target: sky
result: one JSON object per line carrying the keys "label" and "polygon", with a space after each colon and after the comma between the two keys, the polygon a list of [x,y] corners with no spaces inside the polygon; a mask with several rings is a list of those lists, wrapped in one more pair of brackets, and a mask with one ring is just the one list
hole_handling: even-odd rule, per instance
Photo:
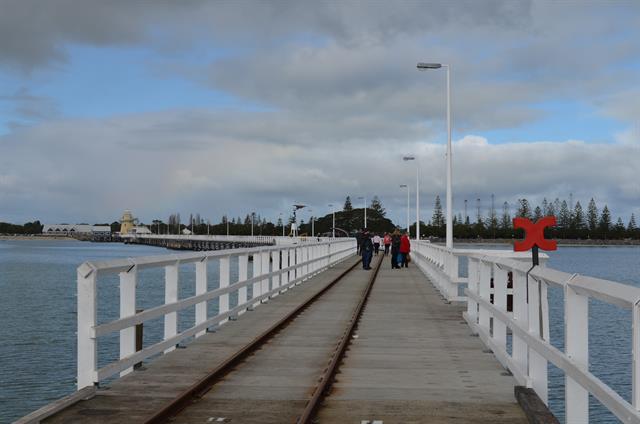
{"label": "sky", "polygon": [[[348,194],[359,208],[365,198],[379,197],[390,218],[400,225],[406,221],[406,191],[398,185],[409,184],[412,218],[415,214],[416,165],[420,173],[421,219],[430,220],[435,196],[445,197],[446,73],[443,69],[418,72],[417,61],[451,65],[454,214],[462,212],[466,198],[473,221],[478,198],[483,216],[488,214],[493,193],[498,212],[506,200],[513,211],[519,197],[538,204],[544,197],[580,201],[584,208],[592,196],[601,210],[606,203],[615,219],[640,213],[640,1],[498,1],[202,1],[0,0],[0,221],[20,223],[37,219],[45,223],[112,222],[129,208],[143,223],[178,212],[184,217],[195,212],[214,222],[254,211],[273,221],[288,215],[294,202],[309,205],[301,217],[330,213],[332,203],[340,210]],[[413,154],[418,161],[402,162],[403,155]]]}

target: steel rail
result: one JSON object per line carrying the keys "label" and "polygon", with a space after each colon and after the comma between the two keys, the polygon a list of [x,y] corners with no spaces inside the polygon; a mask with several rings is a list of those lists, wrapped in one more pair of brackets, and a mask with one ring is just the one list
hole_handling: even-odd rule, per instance
{"label": "steel rail", "polygon": [[[257,350],[276,334],[290,323],[301,313],[361,263],[361,261],[357,261],[335,278],[321,290],[307,299],[299,306],[262,333],[218,366],[212,370],[208,374],[186,389],[175,398],[166,404],[144,420],[144,424],[154,424],[166,422],[186,408],[195,400],[203,396],[222,378],[230,372],[247,357]],[[375,273],[377,274],[380,264],[377,265]]]}
{"label": "steel rail", "polygon": [[330,363],[324,371],[314,391],[312,397],[306,405],[302,414],[296,422],[299,424],[310,424],[314,422],[314,418],[324,398],[330,389],[336,373],[349,345],[368,299],[374,283],[384,258],[383,255],[378,262],[373,273],[370,278],[367,287],[353,313],[350,321],[332,356]]}

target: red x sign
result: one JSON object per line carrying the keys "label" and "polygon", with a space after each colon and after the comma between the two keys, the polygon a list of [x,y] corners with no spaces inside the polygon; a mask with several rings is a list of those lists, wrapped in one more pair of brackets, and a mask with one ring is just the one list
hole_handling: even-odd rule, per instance
{"label": "red x sign", "polygon": [[513,219],[514,229],[524,229],[526,233],[524,241],[518,241],[514,242],[514,251],[526,251],[536,246],[543,250],[550,251],[557,249],[557,242],[554,240],[548,240],[544,238],[544,228],[557,225],[555,216],[547,216],[538,220],[535,224],[527,218],[517,217]]}

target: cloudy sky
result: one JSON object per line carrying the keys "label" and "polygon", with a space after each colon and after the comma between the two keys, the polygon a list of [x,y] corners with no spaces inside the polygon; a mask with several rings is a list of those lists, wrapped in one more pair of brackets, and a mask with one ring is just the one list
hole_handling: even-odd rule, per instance
{"label": "cloudy sky", "polygon": [[423,220],[429,220],[435,194],[444,195],[446,124],[445,71],[417,72],[416,62],[442,62],[452,66],[454,210],[458,214],[467,198],[471,209],[480,197],[484,214],[494,193],[497,205],[524,197],[536,203],[544,197],[580,200],[584,206],[591,196],[627,221],[632,212],[640,216],[640,3],[636,1],[279,1],[240,1],[0,0],[0,221],[101,222],[116,220],[127,208],[144,221],[193,212],[217,222],[223,214],[243,215],[252,209],[274,220],[295,202],[309,204],[316,215],[329,212],[328,203],[343,204],[345,196],[379,196],[392,219],[404,224],[407,196],[399,184],[408,183],[415,191],[415,162],[402,162],[402,155],[413,154],[419,158]]}

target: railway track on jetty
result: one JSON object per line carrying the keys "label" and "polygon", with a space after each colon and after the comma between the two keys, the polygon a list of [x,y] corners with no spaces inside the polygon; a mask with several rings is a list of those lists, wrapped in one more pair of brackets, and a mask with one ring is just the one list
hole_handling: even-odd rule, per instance
{"label": "railway track on jetty", "polygon": [[[359,261],[336,277],[324,288],[309,298],[186,390],[147,417],[145,423],[237,422],[248,423],[312,423],[321,406],[323,399],[329,392],[333,381],[351,341],[382,263],[382,254],[371,271],[362,271]],[[272,387],[265,391],[260,379],[273,382]],[[369,273],[369,278],[361,278],[364,272]],[[251,390],[251,381],[259,384]]]}

